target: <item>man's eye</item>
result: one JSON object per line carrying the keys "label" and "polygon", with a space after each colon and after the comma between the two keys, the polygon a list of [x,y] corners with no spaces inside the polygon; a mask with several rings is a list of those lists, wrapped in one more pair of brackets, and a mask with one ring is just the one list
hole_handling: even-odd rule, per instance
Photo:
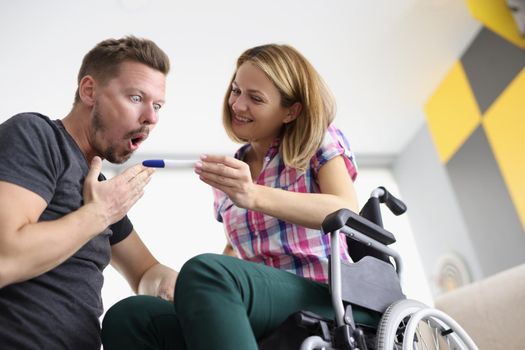
{"label": "man's eye", "polygon": [[162,105],[156,103],[154,104],[153,105],[155,111],[159,111],[162,107]]}
{"label": "man's eye", "polygon": [[141,96],[137,95],[131,95],[130,98],[133,101],[131,102],[135,102],[137,103],[142,101],[142,100]]}

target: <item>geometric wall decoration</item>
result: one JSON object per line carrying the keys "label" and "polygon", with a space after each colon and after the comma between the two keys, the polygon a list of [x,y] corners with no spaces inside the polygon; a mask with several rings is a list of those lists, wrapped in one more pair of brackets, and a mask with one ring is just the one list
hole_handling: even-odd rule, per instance
{"label": "geometric wall decoration", "polygon": [[445,166],[457,202],[467,229],[467,234],[477,254],[481,268],[485,275],[491,275],[519,264],[525,262],[525,235],[515,208],[497,162],[492,151],[483,127],[479,125]]}
{"label": "geometric wall decoration", "polygon": [[[484,1],[467,0],[472,12],[485,25],[451,69],[425,105],[425,115],[434,146],[446,171],[473,248],[485,277],[521,263],[525,262],[525,51],[522,38],[512,36],[511,26],[501,19],[509,15],[505,0]],[[505,4],[504,12],[501,4]]]}
{"label": "geometric wall decoration", "polygon": [[519,30],[518,26],[513,17],[508,5],[507,0],[467,0],[467,4],[473,17],[479,20],[485,27],[489,28],[503,38],[511,42],[518,47],[525,48],[525,40]]}
{"label": "geometric wall decoration", "polygon": [[525,230],[525,93],[525,68],[521,72],[495,102],[487,112],[483,120],[484,129],[504,179],[521,221],[522,228]]}
{"label": "geometric wall decoration", "polygon": [[467,78],[462,66],[461,62],[457,62],[447,74],[441,84],[425,106],[425,115],[441,162],[446,163],[450,158],[461,146],[461,145],[481,122],[480,112]]}
{"label": "geometric wall decoration", "polygon": [[484,114],[488,108],[507,86],[525,66],[525,51],[514,45],[490,30],[483,27],[461,58],[461,62],[466,74],[475,98],[479,106],[481,114]]}

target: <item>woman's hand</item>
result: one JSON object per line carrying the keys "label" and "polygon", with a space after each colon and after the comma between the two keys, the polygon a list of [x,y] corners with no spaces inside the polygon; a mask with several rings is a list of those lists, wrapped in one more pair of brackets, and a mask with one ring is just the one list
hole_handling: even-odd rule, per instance
{"label": "woman's hand", "polygon": [[224,192],[232,201],[238,207],[250,209],[254,207],[257,194],[257,185],[253,183],[250,170],[248,164],[235,158],[227,156],[207,155],[203,155],[195,167],[195,171],[199,176],[201,180],[211,186]]}

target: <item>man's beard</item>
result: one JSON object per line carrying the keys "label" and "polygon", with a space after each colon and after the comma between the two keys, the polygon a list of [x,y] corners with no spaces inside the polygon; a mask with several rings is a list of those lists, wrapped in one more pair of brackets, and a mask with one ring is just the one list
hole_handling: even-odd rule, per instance
{"label": "man's beard", "polygon": [[110,144],[106,147],[103,146],[103,142],[99,142],[99,137],[103,138],[106,128],[103,122],[103,118],[99,110],[98,103],[95,103],[93,111],[93,118],[91,124],[91,133],[90,137],[92,141],[92,146],[96,153],[98,155],[112,163],[119,164],[123,163],[128,160],[132,156],[132,151],[120,156],[116,154],[116,144],[112,141],[110,141]]}

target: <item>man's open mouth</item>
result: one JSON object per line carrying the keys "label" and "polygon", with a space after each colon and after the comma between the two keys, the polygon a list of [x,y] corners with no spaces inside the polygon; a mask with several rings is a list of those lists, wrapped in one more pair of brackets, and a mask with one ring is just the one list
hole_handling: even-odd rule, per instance
{"label": "man's open mouth", "polygon": [[129,144],[130,144],[130,149],[133,151],[135,151],[140,145],[148,136],[148,134],[146,133],[138,133],[131,136]]}

